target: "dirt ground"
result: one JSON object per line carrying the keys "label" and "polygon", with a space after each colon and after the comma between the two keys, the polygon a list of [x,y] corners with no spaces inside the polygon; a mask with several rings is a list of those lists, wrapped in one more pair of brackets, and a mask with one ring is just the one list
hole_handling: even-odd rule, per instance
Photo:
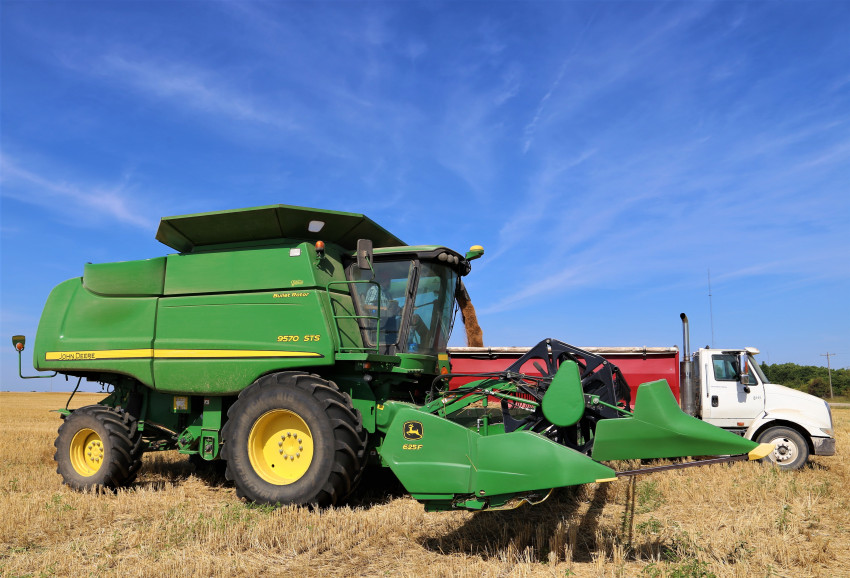
{"label": "dirt ground", "polygon": [[[292,507],[277,509],[250,506],[237,499],[234,489],[218,478],[198,474],[184,457],[174,452],[148,454],[136,484],[116,493],[77,493],[62,485],[53,460],[53,443],[60,418],[47,410],[65,407],[67,393],[1,393],[0,404],[0,576],[252,576],[262,574],[288,576],[672,576],[850,576],[850,468],[842,455],[850,445],[850,409],[833,409],[839,455],[814,459],[809,468],[787,473],[755,463],[708,466],[559,490],[544,504],[501,513],[427,513],[384,472],[369,473],[349,506],[321,511]],[[93,404],[102,396],[78,393],[71,407]]]}

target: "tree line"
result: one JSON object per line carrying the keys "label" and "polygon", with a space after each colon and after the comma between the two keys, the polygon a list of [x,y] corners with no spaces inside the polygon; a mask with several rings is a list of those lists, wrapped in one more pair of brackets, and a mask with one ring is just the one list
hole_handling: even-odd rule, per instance
{"label": "tree line", "polygon": [[[819,366],[803,366],[792,363],[774,364],[761,363],[760,367],[770,382],[784,385],[824,398],[830,398],[828,368]],[[835,396],[850,394],[850,369],[832,369],[831,373],[832,389]]]}

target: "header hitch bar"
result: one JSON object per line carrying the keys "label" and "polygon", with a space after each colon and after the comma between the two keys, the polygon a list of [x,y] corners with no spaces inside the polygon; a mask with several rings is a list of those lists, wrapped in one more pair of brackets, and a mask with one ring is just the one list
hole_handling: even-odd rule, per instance
{"label": "header hitch bar", "polygon": [[659,466],[616,472],[616,477],[612,478],[596,480],[598,482],[613,481],[617,478],[626,477],[665,471],[725,463],[729,463],[741,461],[752,461],[764,458],[775,450],[775,446],[772,444],[762,443],[747,454],[721,457],[669,465]]}

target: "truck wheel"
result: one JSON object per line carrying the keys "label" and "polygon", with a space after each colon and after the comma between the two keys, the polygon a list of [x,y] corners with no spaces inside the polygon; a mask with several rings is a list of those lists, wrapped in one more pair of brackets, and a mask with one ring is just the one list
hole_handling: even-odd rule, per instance
{"label": "truck wheel", "polygon": [[287,504],[328,506],[337,504],[353,490],[365,463],[366,435],[358,412],[353,407],[349,396],[339,391],[334,383],[306,373],[280,373],[265,376],[244,390],[228,411],[228,420],[222,431],[223,442],[222,457],[227,461],[226,478],[236,484],[237,495],[251,502],[274,505]]}
{"label": "truck wheel", "polygon": [[808,459],[809,455],[808,445],[802,435],[795,430],[787,427],[772,427],[759,434],[758,443],[770,443],[776,446],[773,452],[764,459],[773,463],[781,469],[786,470],[798,469],[804,465]]}
{"label": "truck wheel", "polygon": [[79,408],[65,418],[54,444],[56,448],[54,459],[57,464],[57,471],[63,478],[64,483],[76,490],[86,490],[99,487],[112,489],[127,485],[133,481],[141,466],[142,446],[142,435],[138,430],[136,420],[122,410],[98,405]]}

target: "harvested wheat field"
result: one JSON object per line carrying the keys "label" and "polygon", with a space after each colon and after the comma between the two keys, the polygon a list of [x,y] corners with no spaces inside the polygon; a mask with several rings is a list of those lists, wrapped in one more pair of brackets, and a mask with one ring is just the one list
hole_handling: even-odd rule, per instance
{"label": "harvested wheat field", "polygon": [[[0,527],[0,573],[4,576],[151,576],[328,575],[351,576],[397,575],[408,576],[850,576],[850,466],[839,456],[815,459],[812,467],[789,473],[749,462],[653,474],[633,480],[563,489],[542,505],[499,513],[425,513],[388,476],[372,475],[365,479],[357,497],[346,507],[321,511],[291,507],[276,509],[252,507],[238,500],[233,489],[218,479],[199,475],[184,457],[174,452],[148,455],[135,486],[114,494],[79,494],[63,486],[53,464],[53,440],[61,418],[48,410],[65,406],[68,394],[2,393],[0,399],[0,507],[5,522]],[[834,410],[840,453],[850,446],[850,409]],[[97,402],[98,394],[78,394],[72,408]]]}

